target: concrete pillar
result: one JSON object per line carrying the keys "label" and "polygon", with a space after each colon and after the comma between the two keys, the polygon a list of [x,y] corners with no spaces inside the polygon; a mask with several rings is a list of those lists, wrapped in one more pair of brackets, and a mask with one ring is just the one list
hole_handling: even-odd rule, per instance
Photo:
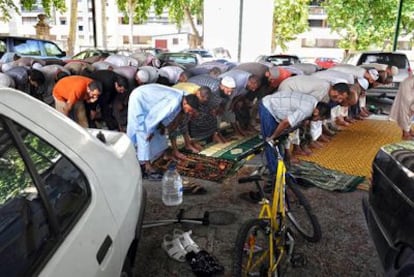
{"label": "concrete pillar", "polygon": [[50,28],[51,28],[47,22],[46,23],[46,18],[47,18],[45,14],[38,14],[38,16],[37,16],[39,20],[37,24],[34,26],[36,30],[36,37],[42,39],[49,39],[50,37]]}

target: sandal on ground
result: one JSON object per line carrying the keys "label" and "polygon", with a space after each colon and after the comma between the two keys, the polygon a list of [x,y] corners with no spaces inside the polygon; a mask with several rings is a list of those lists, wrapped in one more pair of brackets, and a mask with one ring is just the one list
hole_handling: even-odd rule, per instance
{"label": "sandal on ground", "polygon": [[197,253],[201,250],[199,246],[194,242],[190,236],[192,233],[192,231],[190,230],[186,232],[183,231],[179,229],[174,229],[173,232],[173,237],[174,239],[178,239],[181,244],[187,253],[189,252],[193,252]]}
{"label": "sandal on ground", "polygon": [[199,185],[195,184],[191,184],[193,185],[183,186],[183,192],[184,194],[195,195],[199,195],[206,194],[207,192],[207,190],[203,187]]}
{"label": "sandal on ground", "polygon": [[185,262],[186,260],[186,256],[187,252],[186,251],[178,238],[174,238],[170,235],[168,234],[164,236],[164,239],[162,243],[162,248],[165,250],[169,257],[179,262]]}

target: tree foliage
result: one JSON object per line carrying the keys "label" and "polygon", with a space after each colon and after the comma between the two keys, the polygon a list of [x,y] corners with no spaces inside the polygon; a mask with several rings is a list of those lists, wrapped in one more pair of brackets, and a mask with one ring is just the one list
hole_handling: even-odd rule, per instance
{"label": "tree foliage", "polygon": [[[3,15],[2,20],[7,21],[9,20],[14,12],[19,13],[19,9],[18,7],[13,0],[0,0],[0,11],[1,11]],[[41,2],[41,6],[42,6],[47,16],[50,16],[50,12],[53,6],[56,10],[63,12],[66,10],[65,1],[66,0],[42,0]],[[17,3],[27,10],[31,10],[32,8],[37,2],[36,0],[21,0]]]}
{"label": "tree foliage", "polygon": [[[339,44],[339,47],[350,50],[365,50],[371,48],[380,48],[386,50],[391,49],[396,27],[399,0],[350,0],[346,1],[340,0],[325,0],[322,4],[327,14],[328,23],[332,30],[340,34],[342,38]],[[401,19],[400,34],[409,34],[413,28],[413,20],[414,0],[405,0],[403,6]]]}
{"label": "tree foliage", "polygon": [[274,38],[272,48],[273,50],[277,46],[281,47],[284,52],[287,48],[286,43],[292,40],[296,39],[296,35],[302,33],[308,29],[308,8],[309,0],[275,0],[275,5],[273,17],[273,32]]}

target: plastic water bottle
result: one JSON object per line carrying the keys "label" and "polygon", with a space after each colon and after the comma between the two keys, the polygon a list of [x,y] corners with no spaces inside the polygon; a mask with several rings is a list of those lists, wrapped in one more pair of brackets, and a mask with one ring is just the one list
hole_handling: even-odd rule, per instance
{"label": "plastic water bottle", "polygon": [[170,163],[167,170],[164,174],[162,180],[162,199],[163,203],[167,206],[175,206],[181,204],[183,200],[183,190],[182,179],[176,168],[176,163]]}

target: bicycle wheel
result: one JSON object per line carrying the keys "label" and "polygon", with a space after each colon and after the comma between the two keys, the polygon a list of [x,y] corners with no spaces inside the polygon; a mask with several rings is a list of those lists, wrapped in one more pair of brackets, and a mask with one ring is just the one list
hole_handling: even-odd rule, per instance
{"label": "bicycle wheel", "polygon": [[[238,233],[236,240],[235,253],[233,261],[233,276],[237,277],[244,276],[269,276],[269,246],[270,224],[268,220],[258,219],[251,219],[242,225]],[[278,270],[270,276],[279,276]],[[274,246],[275,250],[276,246]]]}
{"label": "bicycle wheel", "polygon": [[289,220],[295,228],[307,241],[312,242],[316,242],[320,241],[321,237],[321,230],[320,225],[317,218],[313,213],[310,205],[308,201],[294,182],[291,176],[286,176],[286,197],[287,215]]}

